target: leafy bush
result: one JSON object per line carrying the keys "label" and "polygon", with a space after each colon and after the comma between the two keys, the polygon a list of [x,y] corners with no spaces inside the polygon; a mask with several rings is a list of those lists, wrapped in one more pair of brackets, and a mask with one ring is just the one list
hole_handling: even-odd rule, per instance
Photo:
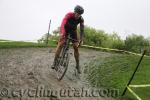
{"label": "leafy bush", "polygon": [[[102,47],[115,49],[131,51],[133,52],[140,53],[144,50],[148,50],[147,55],[150,55],[149,50],[150,52],[150,38],[145,38],[141,35],[131,34],[133,35],[128,35],[125,40],[122,40],[118,34],[119,33],[114,32],[111,34],[109,34],[102,30],[97,30],[91,27],[87,26],[85,26],[84,33],[85,33],[84,36],[84,44],[87,45]],[[53,31],[53,33],[49,36],[49,40],[57,40],[59,39],[60,27],[57,28],[57,29]],[[46,36],[48,35],[46,34],[42,37],[41,41],[42,40],[44,41]],[[79,27],[78,27],[77,32],[78,34],[79,32]],[[79,38],[79,34],[78,35]]]}
{"label": "leafy bush", "polygon": [[144,50],[148,50],[149,52],[150,46],[150,39],[146,38],[148,39],[145,38],[141,35],[132,34],[132,35],[127,36],[125,42],[125,48],[126,50],[135,52],[140,53]]}

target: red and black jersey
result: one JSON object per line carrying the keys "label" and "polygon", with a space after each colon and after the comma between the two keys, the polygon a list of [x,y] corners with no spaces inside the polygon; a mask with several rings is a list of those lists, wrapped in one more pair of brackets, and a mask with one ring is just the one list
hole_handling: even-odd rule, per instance
{"label": "red and black jersey", "polygon": [[[74,12],[70,12],[68,13],[67,13],[63,19],[62,23],[61,24],[61,30],[60,30],[62,35],[63,34],[64,34],[69,31],[76,31],[78,23],[79,25],[80,23],[80,30],[84,30],[82,29],[84,26],[83,22],[84,24],[84,20],[82,16],[81,15],[79,19],[75,19],[75,13]],[[83,33],[82,31],[81,33]]]}

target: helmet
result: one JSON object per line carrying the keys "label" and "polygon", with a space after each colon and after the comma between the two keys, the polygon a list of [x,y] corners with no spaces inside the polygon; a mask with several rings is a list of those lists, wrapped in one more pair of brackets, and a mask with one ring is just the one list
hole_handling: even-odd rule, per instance
{"label": "helmet", "polygon": [[74,8],[74,12],[75,12],[79,14],[83,14],[84,13],[84,9],[80,6],[78,5]]}

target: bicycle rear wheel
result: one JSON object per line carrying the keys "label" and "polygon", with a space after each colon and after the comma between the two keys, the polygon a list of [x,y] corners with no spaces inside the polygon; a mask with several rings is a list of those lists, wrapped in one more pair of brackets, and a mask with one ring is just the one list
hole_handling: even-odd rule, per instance
{"label": "bicycle rear wheel", "polygon": [[57,74],[57,78],[59,81],[62,80],[62,79],[64,76],[68,68],[69,60],[69,55],[68,51],[65,50],[65,48],[63,48],[58,59],[58,63],[56,73]]}

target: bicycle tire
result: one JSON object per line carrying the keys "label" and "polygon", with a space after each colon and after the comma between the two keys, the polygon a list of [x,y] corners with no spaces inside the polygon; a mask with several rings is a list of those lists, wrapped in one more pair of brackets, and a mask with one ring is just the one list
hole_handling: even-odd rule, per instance
{"label": "bicycle tire", "polygon": [[[65,48],[64,47],[60,56],[61,58],[60,57],[58,62],[58,66],[57,66],[58,70],[56,71],[56,74],[57,74],[57,78],[59,81],[62,80],[68,68],[68,64],[69,64],[69,53],[68,52],[65,52],[65,50],[64,50]],[[64,68],[64,70],[60,76],[59,70],[60,71],[61,68]],[[65,63],[65,66],[64,63]],[[60,68],[60,67],[62,67]],[[61,70],[62,71],[62,70]]]}

